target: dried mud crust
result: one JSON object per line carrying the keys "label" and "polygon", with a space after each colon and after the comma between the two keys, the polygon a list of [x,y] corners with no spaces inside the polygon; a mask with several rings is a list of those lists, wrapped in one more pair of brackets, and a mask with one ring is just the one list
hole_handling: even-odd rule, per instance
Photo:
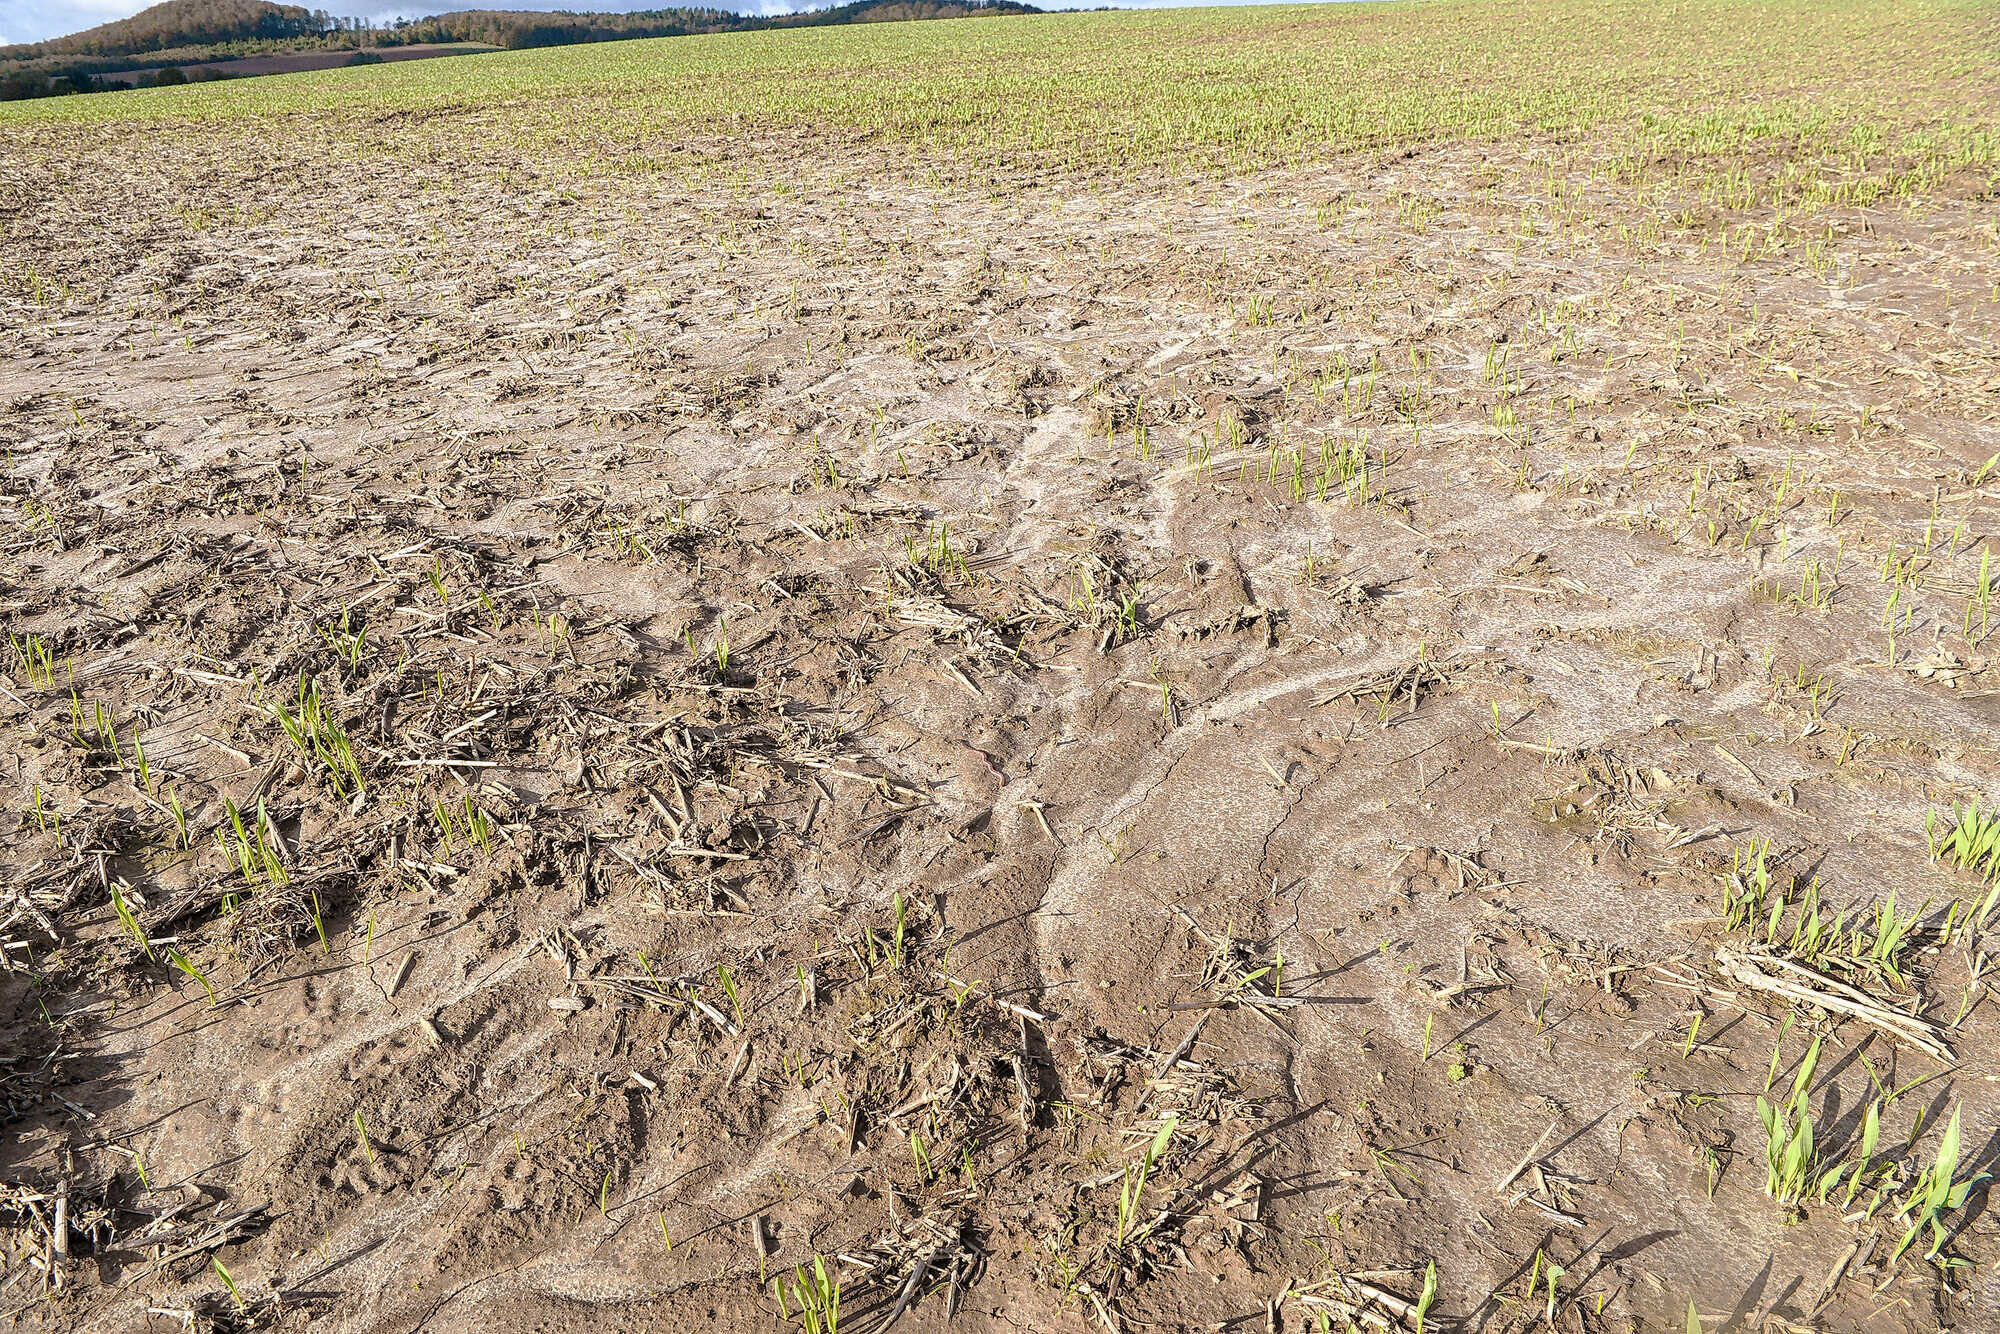
{"label": "dried mud crust", "polygon": [[[767,1327],[781,1318],[768,1281],[820,1256],[843,1278],[843,1329],[1411,1327],[1433,1263],[1432,1328],[1683,1329],[1691,1301],[1708,1328],[1985,1328],[2000,1320],[1984,1194],[1953,1216],[1954,1272],[1893,1251],[1903,1222],[1769,1198],[1755,1098],[1824,1041],[1809,1096],[1827,1145],[1848,1146],[1875,1079],[1895,1089],[1888,1140],[1962,1108],[1968,1170],[1988,1167],[2000,1113],[1981,937],[1946,936],[1945,909],[1985,886],[1927,856],[1926,814],[1992,787],[2000,684],[1975,601],[1996,516],[1995,232],[1985,183],[1781,224],[1570,171],[1575,147],[1437,148],[1224,181],[930,183],[852,146],[802,167],[792,146],[689,149],[678,172],[575,177],[495,146],[326,161],[297,126],[253,141],[44,134],[70,179],[8,168],[4,328],[6,861],[4,1314],[33,1329],[630,1330]],[[1878,1023],[1759,991],[1753,943],[1722,907],[1758,841],[1778,883],[1816,875],[1828,905],[1927,904],[1899,982],[1863,986],[1951,1052],[1949,1065]]]}

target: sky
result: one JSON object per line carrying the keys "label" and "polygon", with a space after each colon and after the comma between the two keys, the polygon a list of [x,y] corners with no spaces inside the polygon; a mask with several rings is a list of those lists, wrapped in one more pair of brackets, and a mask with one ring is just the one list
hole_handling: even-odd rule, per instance
{"label": "sky", "polygon": [[[385,7],[360,0],[345,6],[330,0],[279,0],[340,14],[361,13],[382,22],[399,14],[416,15],[470,8],[594,11],[602,12],[669,7],[675,3],[707,4],[740,12],[781,13],[822,6],[839,0],[439,0],[434,7],[399,5]],[[156,0],[0,0],[0,44],[46,40],[136,13]],[[1043,8],[1084,8],[1107,4],[1135,8],[1180,3],[1255,3],[1259,0],[1027,0]]]}

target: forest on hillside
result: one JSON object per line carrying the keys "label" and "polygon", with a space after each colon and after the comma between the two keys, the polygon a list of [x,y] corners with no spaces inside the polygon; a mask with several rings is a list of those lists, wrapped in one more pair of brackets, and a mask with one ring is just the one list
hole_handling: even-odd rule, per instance
{"label": "forest on hillside", "polygon": [[712,8],[682,7],[613,13],[556,11],[465,10],[383,24],[262,0],[166,0],[131,17],[44,42],[0,46],[0,100],[103,91],[127,85],[104,80],[104,74],[143,70],[142,85],[229,76],[215,64],[283,52],[354,50],[360,64],[376,49],[462,43],[511,49],[764,28],[1035,13],[1041,11],[1015,0],[867,0],[789,15],[753,16]]}

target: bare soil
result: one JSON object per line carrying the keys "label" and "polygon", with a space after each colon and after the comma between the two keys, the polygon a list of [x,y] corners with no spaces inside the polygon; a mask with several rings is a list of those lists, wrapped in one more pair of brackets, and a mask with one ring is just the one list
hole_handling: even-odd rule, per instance
{"label": "bare soil", "polygon": [[[843,1330],[1411,1327],[1427,1264],[1437,1266],[1432,1329],[1527,1330],[1739,1329],[2000,1328],[1994,1226],[1980,1188],[1953,1225],[1957,1272],[1891,1253],[1903,1225],[1769,1198],[1755,1097],[1825,1035],[1812,1099],[1827,1149],[1850,1142],[1873,1079],[1902,1086],[1887,1140],[1962,1108],[1969,1165],[1995,1160],[1999,1065],[1981,955],[1942,940],[1944,909],[1985,886],[1928,856],[1925,816],[1995,784],[2000,678],[1970,602],[2000,508],[1980,465],[2000,450],[1993,202],[1964,182],[1923,201],[1816,215],[1775,254],[1743,239],[1771,222],[1575,170],[1573,145],[1436,146],[1228,180],[1004,178],[954,186],[870,146],[798,140],[659,146],[657,172],[571,172],[491,141],[472,149],[392,118],[358,131],[400,151],[329,155],[315,134],[35,132],[41,166],[0,159],[9,290],[0,329],[7,630],[50,647],[52,678],[14,661],[6,686],[0,1177],[11,1201],[0,1311],[28,1330],[679,1331],[779,1324],[768,1279],[820,1254],[844,1276]],[[1755,838],[1834,904],[1930,904],[1894,1007],[1922,1017],[1950,1064],[1875,1024],[1760,993],[1720,915],[1732,859]],[[353,747],[360,785],[287,739],[304,675]],[[1167,1117],[1175,1128],[1122,1227],[1118,1195]],[[284,870],[243,872],[232,809]],[[1353,445],[1363,480],[1318,480]]]}

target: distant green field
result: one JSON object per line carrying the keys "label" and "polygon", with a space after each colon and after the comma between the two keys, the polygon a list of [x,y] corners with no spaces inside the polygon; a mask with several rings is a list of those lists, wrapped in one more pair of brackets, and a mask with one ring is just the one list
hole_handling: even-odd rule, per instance
{"label": "distant green field", "polygon": [[389,112],[457,109],[479,134],[546,139],[592,155],[641,163],[676,140],[739,133],[795,132],[914,148],[947,160],[1007,161],[1070,168],[1133,162],[1248,166],[1402,141],[1594,132],[1616,149],[1651,154],[1737,153],[1763,146],[1820,174],[1847,174],[1853,162],[1931,173],[2000,162],[2000,6],[1985,0],[1610,0],[1434,0],[1428,2],[1069,14],[1002,20],[880,24],[633,41],[270,77],[252,81],[20,103],[0,107],[0,125],[228,122],[254,117],[374,118]]}

